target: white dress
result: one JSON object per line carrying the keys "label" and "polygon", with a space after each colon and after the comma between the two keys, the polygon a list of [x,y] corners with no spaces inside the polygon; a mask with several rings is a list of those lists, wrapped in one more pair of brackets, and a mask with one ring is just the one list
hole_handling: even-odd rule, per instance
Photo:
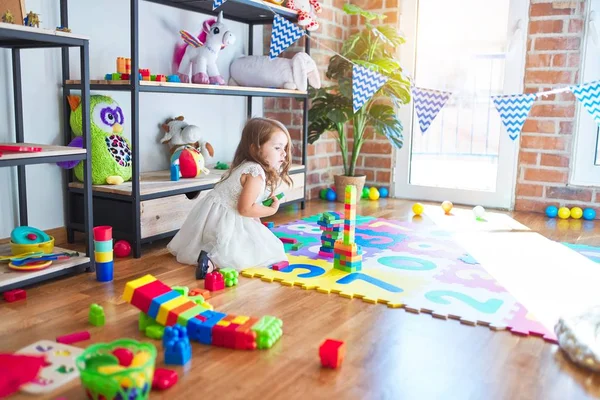
{"label": "white dress", "polygon": [[249,174],[255,177],[262,176],[263,180],[263,189],[254,203],[261,203],[271,195],[266,189],[264,169],[258,163],[245,161],[232,171],[230,177],[217,185],[204,199],[199,200],[187,217],[183,225],[167,247],[180,263],[196,265],[201,250],[205,250],[211,260],[221,268],[229,267],[238,270],[253,267],[267,267],[277,262],[287,260],[283,244],[269,229],[256,219],[240,215],[237,209],[238,199],[242,190],[240,179],[243,174]]}

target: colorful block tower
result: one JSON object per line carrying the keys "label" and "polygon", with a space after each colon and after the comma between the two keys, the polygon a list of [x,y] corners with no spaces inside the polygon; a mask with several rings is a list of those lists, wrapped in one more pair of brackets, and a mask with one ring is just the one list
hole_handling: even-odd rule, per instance
{"label": "colorful block tower", "polygon": [[146,275],[127,283],[123,295],[123,299],[137,308],[161,325],[168,326],[180,325],[186,328],[189,339],[210,345],[239,349],[246,349],[250,350],[270,348],[282,336],[282,320],[271,316],[264,316],[260,318],[238,315],[231,315],[211,310],[203,304],[198,304],[150,275]]}
{"label": "colorful block tower", "polygon": [[319,256],[331,258],[334,254],[334,244],[339,238],[340,240],[342,220],[340,215],[335,212],[325,212],[317,222],[322,232],[321,239],[321,246],[319,250]]}
{"label": "colorful block tower", "polygon": [[356,208],[357,190],[355,185],[347,185],[345,189],[345,208],[344,221],[343,240],[337,240],[334,245],[334,268],[348,272],[355,272],[362,270],[362,259],[361,248],[355,242]]}
{"label": "colorful block tower", "polygon": [[113,256],[113,251],[112,226],[98,226],[93,228],[94,242],[94,254],[96,265],[96,276],[98,281],[103,282],[108,282],[113,280],[113,271],[114,267]]}

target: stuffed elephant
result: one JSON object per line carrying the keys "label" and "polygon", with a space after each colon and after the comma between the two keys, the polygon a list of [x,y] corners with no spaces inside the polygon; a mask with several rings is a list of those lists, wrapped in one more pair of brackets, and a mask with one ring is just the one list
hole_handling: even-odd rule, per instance
{"label": "stuffed elephant", "polygon": [[229,84],[234,85],[255,87],[278,88],[306,91],[308,83],[315,89],[321,88],[321,82],[319,72],[316,64],[312,58],[304,52],[299,52],[291,59],[279,57],[271,60],[268,56],[247,56],[235,59],[230,66],[230,79]]}

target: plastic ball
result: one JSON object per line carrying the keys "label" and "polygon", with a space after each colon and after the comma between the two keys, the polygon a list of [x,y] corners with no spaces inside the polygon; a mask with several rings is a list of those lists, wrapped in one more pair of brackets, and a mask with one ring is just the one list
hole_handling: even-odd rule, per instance
{"label": "plastic ball", "polygon": [[120,257],[126,257],[130,255],[131,251],[131,245],[125,240],[119,240],[114,244],[113,251],[115,256]]}
{"label": "plastic ball", "polygon": [[416,203],[412,206],[412,210],[415,215],[420,215],[422,214],[424,210],[424,206],[420,203]]}
{"label": "plastic ball", "polygon": [[573,207],[572,209],[571,207],[570,214],[571,218],[578,219],[580,219],[583,215],[583,210],[579,207]]}
{"label": "plastic ball", "polygon": [[569,208],[565,207],[560,207],[558,211],[558,217],[562,219],[568,219],[570,216],[570,212]]}
{"label": "plastic ball", "polygon": [[444,201],[441,206],[445,213],[445,214],[449,214],[453,207],[453,206],[452,202],[448,201]]}
{"label": "plastic ball", "polygon": [[476,219],[481,219],[483,218],[485,214],[485,210],[484,207],[480,206],[476,206],[473,208],[473,212],[474,214]]}
{"label": "plastic ball", "polygon": [[364,187],[362,191],[362,193],[361,198],[364,199],[368,199],[369,197],[369,189],[368,187]]}
{"label": "plastic ball", "polygon": [[327,192],[327,188],[326,190],[325,188],[320,190],[319,197],[324,200],[326,199]]}
{"label": "plastic ball", "polygon": [[383,198],[387,198],[389,194],[389,190],[385,187],[381,187],[379,190],[380,197]]}
{"label": "plastic ball", "polygon": [[328,190],[327,188],[326,199],[326,200],[330,201],[334,201],[337,199],[337,195],[336,193],[333,189],[329,188]]}
{"label": "plastic ball", "polygon": [[547,207],[545,211],[546,215],[550,218],[554,218],[557,217],[558,213],[558,209],[556,206],[552,205],[551,205]]}
{"label": "plastic ball", "polygon": [[593,209],[591,208],[587,208],[583,210],[583,219],[588,220],[594,220],[596,217],[596,211]]}
{"label": "plastic ball", "polygon": [[378,200],[380,196],[380,194],[377,188],[375,187],[371,187],[369,190],[369,199],[372,200]]}

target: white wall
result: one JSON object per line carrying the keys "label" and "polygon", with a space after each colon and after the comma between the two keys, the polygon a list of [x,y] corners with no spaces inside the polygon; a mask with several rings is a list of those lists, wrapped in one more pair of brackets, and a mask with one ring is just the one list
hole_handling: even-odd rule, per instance
{"label": "white wall", "polygon": [[[203,128],[207,139],[215,149],[215,161],[231,161],[246,117],[246,97],[142,93],[140,97],[140,167],[142,172],[159,170],[168,168],[167,147],[160,144],[160,124],[170,117],[184,115],[186,120]],[[25,142],[62,144],[61,59],[59,49],[22,50],[22,68]],[[73,32],[90,37],[90,75],[92,79],[102,79],[106,73],[116,72],[116,57],[130,57],[129,20],[129,0],[70,0],[69,5],[69,26]],[[172,74],[171,63],[174,45],[180,42],[178,31],[182,28],[197,36],[203,21],[211,16],[139,1],[140,68],[149,68],[152,74]],[[27,166],[29,225],[42,229],[50,229],[65,225],[62,169],[52,164]],[[0,142],[14,142],[13,94],[10,50],[0,52],[0,118]],[[16,168],[0,168],[0,238],[7,237],[18,224],[18,199],[16,193]],[[220,71],[227,82],[229,76],[229,65],[234,58],[247,54],[248,25],[230,21],[224,15],[227,25],[237,38],[236,43],[222,50],[218,62]],[[26,0],[26,8],[40,14],[40,27],[52,29],[60,24],[59,1]],[[131,139],[130,94],[126,92],[91,92],[112,96],[123,109],[125,117],[125,136]],[[71,49],[70,58],[71,79],[80,79],[79,49]],[[254,54],[262,53],[262,28],[256,27],[254,34]],[[255,98],[253,105],[253,115],[262,115],[262,98]]]}

